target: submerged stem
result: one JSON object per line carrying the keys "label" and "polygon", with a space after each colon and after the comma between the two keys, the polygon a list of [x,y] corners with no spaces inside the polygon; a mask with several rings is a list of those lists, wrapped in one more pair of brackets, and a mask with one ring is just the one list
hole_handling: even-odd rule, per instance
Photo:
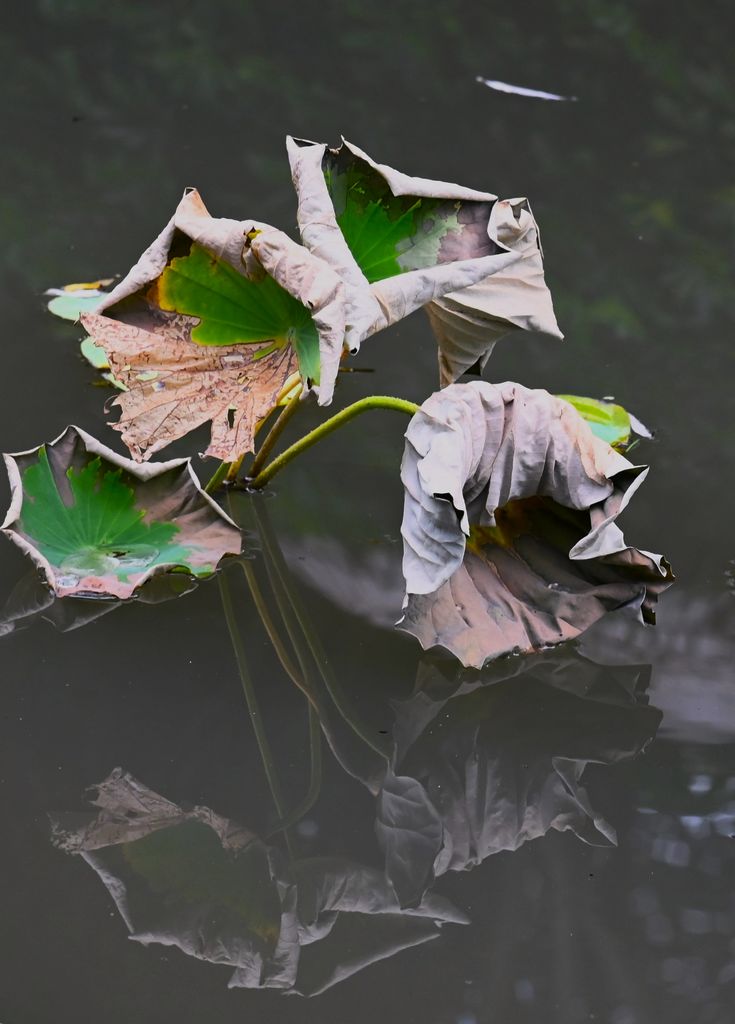
{"label": "submerged stem", "polygon": [[[237,625],[228,582],[222,572],[218,578],[223,609],[241,682],[263,766],[279,820],[285,820],[285,809],[272,753],[265,730],[254,684],[249,669],[242,640]],[[284,830],[284,837],[291,856],[293,856],[288,832]]]}
{"label": "submerged stem", "polygon": [[[370,735],[339,683],[332,670],[318,634],[312,625],[291,581],[283,555],[272,532],[268,519],[254,503],[253,510],[267,559],[266,566],[272,566],[274,590],[282,589],[293,613],[330,698],[344,720],[358,737],[379,756],[386,757],[388,753],[388,746]],[[290,613],[280,608],[288,629]]]}
{"label": "submerged stem", "polygon": [[389,396],[368,396],[348,406],[316,427],[293,444],[247,481],[251,489],[259,489],[265,486],[272,478],[277,473],[298,455],[355,417],[371,409],[381,408],[397,410],[412,417],[418,410],[419,406],[406,400]]}

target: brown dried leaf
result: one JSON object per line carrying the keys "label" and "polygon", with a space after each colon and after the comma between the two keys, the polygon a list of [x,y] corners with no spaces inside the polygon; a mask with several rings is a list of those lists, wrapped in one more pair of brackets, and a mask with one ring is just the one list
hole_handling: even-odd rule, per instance
{"label": "brown dried leaf", "polygon": [[95,314],[87,314],[81,319],[85,328],[106,353],[113,373],[128,389],[113,401],[121,410],[121,419],[114,424],[136,461],[144,461],[160,449],[204,423],[212,421],[211,440],[204,454],[229,462],[252,450],[256,424],[272,410],[287,379],[298,370],[296,354],[289,345],[257,358],[268,345],[201,346],[190,340],[191,327],[198,322],[193,318],[157,311],[150,318],[150,329]]}

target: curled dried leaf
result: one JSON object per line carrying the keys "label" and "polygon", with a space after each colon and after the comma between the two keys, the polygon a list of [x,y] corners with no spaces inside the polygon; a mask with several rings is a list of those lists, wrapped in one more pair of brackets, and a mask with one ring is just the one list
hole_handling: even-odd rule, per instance
{"label": "curled dried leaf", "polygon": [[[208,380],[195,375],[216,366],[218,355],[239,367],[242,387],[232,403],[238,425],[215,436],[209,453],[232,460],[252,449],[252,438],[272,377],[282,374],[277,392],[297,367],[307,389],[314,387],[322,404],[330,402],[343,350],[345,309],[342,282],[331,268],[280,231],[262,223],[211,217],[196,191],[186,192],[170,222],[120,283],[82,321],[97,346],[104,349],[110,366],[133,366],[118,376],[123,385],[136,389],[142,382],[140,374],[159,372],[155,389],[147,388],[130,401],[136,416],[152,412],[145,427],[153,428],[147,439],[133,433],[131,451],[140,459],[144,448],[149,454],[207,419],[220,420],[221,403],[211,403],[212,416],[203,414],[212,397]],[[169,383],[180,393],[187,368],[192,371],[192,408],[166,409],[159,430],[153,410],[162,408],[159,364],[172,372],[177,358],[180,364],[178,379]],[[144,334],[158,335],[158,346]],[[201,386],[199,401],[193,401],[193,393]],[[252,385],[252,402],[243,396]],[[145,347],[145,356],[136,351],[136,344]],[[235,347],[242,354],[232,359]]]}
{"label": "curled dried leaf", "polygon": [[496,340],[513,328],[530,329],[560,337],[544,275],[537,225],[525,199],[500,200],[493,194],[453,184],[408,176],[374,160],[346,140],[337,151],[315,143],[291,139],[287,140],[294,182],[299,199],[298,222],[305,245],[338,272],[345,285],[347,308],[347,345],[355,352],[363,339],[425,305],[439,344],[442,385],[478,364],[483,366]]}
{"label": "curled dried leaf", "polygon": [[441,644],[468,666],[481,667],[485,660],[502,654],[539,649],[575,637],[608,611],[628,606],[644,621],[653,622],[655,601],[674,579],[664,558],[627,546],[616,520],[646,476],[648,467],[635,466],[595,436],[571,405],[540,390],[532,391],[512,382],[499,385],[475,382],[450,386],[428,398],[408,427],[401,475],[405,489],[403,526],[406,602],[401,628],[415,634],[425,648]]}

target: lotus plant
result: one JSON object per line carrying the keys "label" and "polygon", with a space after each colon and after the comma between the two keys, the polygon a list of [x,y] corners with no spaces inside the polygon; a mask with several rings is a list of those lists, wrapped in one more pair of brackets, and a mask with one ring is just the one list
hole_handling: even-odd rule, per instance
{"label": "lotus plant", "polygon": [[[242,473],[246,486],[259,490],[305,449],[361,413],[384,407],[410,416],[401,478],[407,491],[403,526],[406,599],[402,625],[426,647],[439,644],[473,667],[504,653],[534,650],[574,637],[608,610],[627,606],[652,622],[654,602],[673,577],[664,558],[627,546],[615,521],[645,477],[647,468],[630,464],[621,452],[640,425],[620,406],[575,396],[557,397],[514,384],[459,383],[463,373],[481,373],[499,336],[526,329],[561,338],[545,278],[539,231],[528,201],[406,174],[380,163],[346,140],[337,148],[289,137],[287,148],[297,200],[298,240],[259,220],[211,217],[196,189],[187,190],[168,223],[124,278],[109,291],[110,279],[53,290],[52,311],[71,319],[75,300],[87,333],[86,354],[112,374],[120,417],[113,425],[138,464],[206,422],[212,427],[205,454],[221,461],[205,490],[212,493]],[[342,361],[357,356],[364,340],[420,308],[426,309],[438,350],[440,389],[420,406],[399,397],[373,395],[342,409],[273,457],[282,430],[311,393],[322,407],[332,403]],[[52,486],[38,448],[38,466],[25,469],[6,528],[33,553],[35,523],[45,522],[47,550],[52,522],[65,537],[83,500],[103,508],[107,492],[118,486],[98,462],[63,483],[57,469]],[[109,562],[119,538],[100,526],[98,537],[78,539],[94,562],[83,566],[73,587],[58,590],[70,557],[68,537],[51,558],[39,540],[34,556],[56,591],[128,596],[128,583]],[[135,496],[126,500],[132,532],[156,534],[156,556],[140,575],[175,564],[195,572],[198,556],[169,552],[172,523],[154,520]],[[281,410],[256,451],[256,435],[277,409]],[[127,486],[133,490],[134,470],[125,465]],[[218,558],[234,544],[222,543]]]}

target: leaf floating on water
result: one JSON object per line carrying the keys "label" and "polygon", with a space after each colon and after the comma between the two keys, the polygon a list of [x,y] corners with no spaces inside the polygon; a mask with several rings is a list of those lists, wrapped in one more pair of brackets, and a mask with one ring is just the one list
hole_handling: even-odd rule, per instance
{"label": "leaf floating on water", "polygon": [[47,306],[49,312],[61,318],[75,322],[79,320],[83,313],[92,312],[109,292],[109,288],[114,282],[114,277],[87,283],[76,283],[49,289],[45,292],[45,296],[52,296]]}
{"label": "leaf floating on water", "polygon": [[416,635],[424,648],[443,645],[468,666],[481,667],[486,660],[504,654],[540,649],[576,637],[609,610],[628,607],[644,621],[653,622],[656,599],[672,582],[671,569],[662,557],[627,546],[615,521],[646,476],[648,467],[634,465],[596,437],[571,405],[541,390],[533,391],[509,382],[498,386],[477,382],[451,386],[429,398],[409,424],[401,473],[405,491],[403,526],[406,603],[401,628]]}
{"label": "leaf floating on water", "polygon": [[198,578],[213,574],[224,554],[239,554],[241,547],[240,533],[234,523],[202,491],[187,459],[141,467],[115,453],[75,426],[69,427],[57,440],[27,452],[5,456],[12,489],[11,505],[1,529],[40,567],[57,597],[129,598],[150,577],[165,570],[182,569]]}
{"label": "leaf floating on water", "polygon": [[84,358],[96,369],[104,371],[109,370],[109,364],[103,348],[95,343],[91,337],[87,337],[80,343],[80,351]]}
{"label": "leaf floating on water", "polygon": [[487,79],[481,76],[477,76],[475,81],[484,85],[494,90],[506,93],[511,94],[551,101],[577,101],[577,96],[566,96],[548,92],[510,84],[497,80],[493,80]]}
{"label": "leaf floating on water", "polygon": [[338,273],[345,286],[347,309],[347,346],[355,352],[365,338],[425,305],[439,343],[442,383],[450,382],[472,367],[485,362],[496,339],[514,328],[529,329],[561,337],[544,277],[536,223],[525,200],[499,200],[494,194],[444,182],[408,176],[374,160],[346,140],[337,151],[323,145],[289,138],[288,151],[299,201],[298,220],[304,244]]}
{"label": "leaf floating on water", "polygon": [[601,400],[573,395],[561,394],[556,397],[571,404],[588,424],[595,435],[617,449],[622,450],[629,446],[632,433],[650,440],[653,436],[650,430],[622,406],[610,400]]}

